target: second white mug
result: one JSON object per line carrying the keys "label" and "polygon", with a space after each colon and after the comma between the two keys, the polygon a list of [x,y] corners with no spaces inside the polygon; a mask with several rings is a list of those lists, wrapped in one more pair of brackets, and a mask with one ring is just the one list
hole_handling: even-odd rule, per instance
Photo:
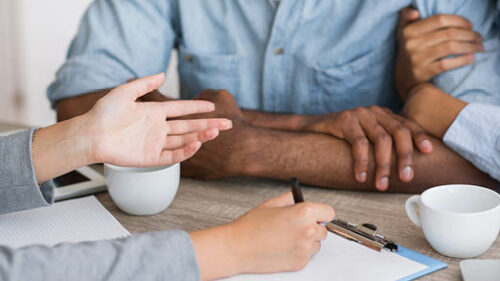
{"label": "second white mug", "polygon": [[[435,250],[444,255],[456,258],[470,258],[482,255],[492,244],[497,239],[500,228],[500,195],[489,189],[477,186],[456,184],[439,186],[427,190],[420,195],[413,195],[406,202],[406,211],[409,218],[415,225],[421,227],[427,240]],[[419,215],[417,215],[415,208],[416,204],[419,208]]]}

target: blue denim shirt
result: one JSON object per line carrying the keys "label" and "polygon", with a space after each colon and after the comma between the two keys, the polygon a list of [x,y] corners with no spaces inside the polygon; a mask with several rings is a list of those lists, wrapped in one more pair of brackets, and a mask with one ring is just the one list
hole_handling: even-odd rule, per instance
{"label": "blue denim shirt", "polygon": [[[347,0],[283,0],[277,7],[274,0],[97,0],[88,9],[68,53],[68,58],[47,93],[53,104],[60,99],[118,85],[133,77],[138,77],[166,71],[172,48],[178,48],[182,98],[193,98],[204,88],[228,89],[241,107],[274,112],[288,112],[304,114],[318,114],[376,104],[398,110],[401,104],[393,86],[393,69],[396,48],[395,31],[400,9],[413,3],[425,17],[440,13],[452,13],[461,15],[472,21],[476,29],[487,39],[494,37],[495,4],[493,0],[457,0],[451,1],[429,0],[387,0],[381,1]],[[498,74],[490,71],[492,62],[486,67],[480,63],[441,75],[434,82],[451,94],[466,100],[500,104],[500,88]],[[484,60],[487,55],[477,54],[478,60]]]}

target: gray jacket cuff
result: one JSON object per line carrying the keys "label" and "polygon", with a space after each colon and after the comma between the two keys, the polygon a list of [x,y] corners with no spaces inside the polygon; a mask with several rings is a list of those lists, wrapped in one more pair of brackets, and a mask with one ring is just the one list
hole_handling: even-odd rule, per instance
{"label": "gray jacket cuff", "polygon": [[52,182],[47,182],[39,186],[37,182],[33,165],[32,152],[32,141],[34,129],[18,133],[4,137],[0,137],[0,176],[0,214],[46,206],[52,203],[54,198]]}

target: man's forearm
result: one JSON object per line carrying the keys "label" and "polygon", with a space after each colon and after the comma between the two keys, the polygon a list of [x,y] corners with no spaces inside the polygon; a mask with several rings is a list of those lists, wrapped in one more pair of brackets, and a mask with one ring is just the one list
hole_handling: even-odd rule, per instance
{"label": "man's forearm", "polygon": [[303,129],[306,124],[308,120],[309,120],[315,117],[311,115],[286,114],[276,113],[270,113],[253,110],[242,110],[244,116],[246,121],[251,125],[256,127],[285,130],[294,131],[299,131]]}
{"label": "man's forearm", "polygon": [[[229,161],[228,165],[241,165],[237,175],[287,180],[292,177],[297,177],[308,184],[326,187],[351,190],[370,190],[375,191],[373,180],[375,166],[373,158],[370,159],[369,177],[366,183],[358,183],[353,177],[351,148],[346,142],[326,135],[310,133],[301,133],[251,127],[245,127],[246,132],[240,132],[245,135],[244,143],[237,144],[236,148],[228,153],[238,153],[237,161]],[[434,152],[428,155],[415,154],[415,178],[409,183],[403,183],[397,178],[395,159],[391,172],[389,191],[417,193],[436,185],[452,183],[464,183],[475,184],[494,188],[497,182],[478,170],[465,160],[447,148],[438,140],[434,140]],[[202,171],[213,169],[213,161],[196,161],[196,157],[205,157],[200,153],[194,157],[195,161],[190,160],[183,164],[183,175],[205,178]],[[223,146],[217,146],[220,150],[210,152],[211,157],[217,157],[226,153]],[[210,149],[210,144],[207,144],[203,149]],[[222,134],[219,138],[225,138]]]}

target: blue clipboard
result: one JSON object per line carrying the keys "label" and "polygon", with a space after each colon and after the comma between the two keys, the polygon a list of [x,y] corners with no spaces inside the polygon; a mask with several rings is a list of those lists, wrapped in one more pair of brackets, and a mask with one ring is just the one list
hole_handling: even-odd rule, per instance
{"label": "blue clipboard", "polygon": [[415,273],[406,277],[398,280],[400,281],[406,281],[413,280],[445,268],[448,267],[446,263],[440,261],[419,253],[407,248],[398,245],[398,249],[397,254],[404,257],[426,266],[427,268],[421,271]]}

